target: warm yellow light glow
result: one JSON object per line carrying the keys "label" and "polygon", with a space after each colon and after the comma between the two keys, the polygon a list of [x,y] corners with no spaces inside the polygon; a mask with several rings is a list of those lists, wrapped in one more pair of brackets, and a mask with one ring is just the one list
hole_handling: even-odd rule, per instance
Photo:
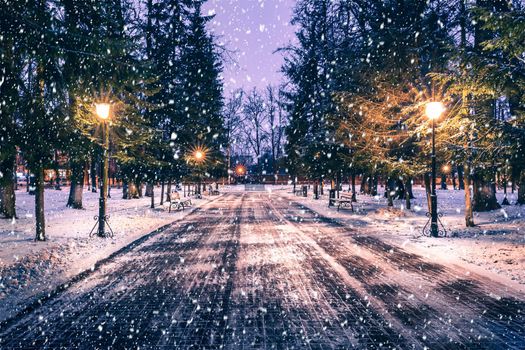
{"label": "warm yellow light glow", "polygon": [[195,153],[195,159],[198,160],[202,160],[204,157],[204,153],[202,151],[198,150]]}
{"label": "warm yellow light glow", "polygon": [[443,103],[439,102],[430,102],[426,104],[426,106],[425,113],[429,119],[438,119],[445,110]]}
{"label": "warm yellow light glow", "polygon": [[450,170],[450,166],[446,165],[444,165],[442,169],[444,173],[448,173]]}
{"label": "warm yellow light glow", "polygon": [[236,171],[238,175],[243,175],[245,171],[244,167],[242,165],[238,165],[240,166],[237,166]]}
{"label": "warm yellow light glow", "polygon": [[96,112],[99,118],[105,120],[109,118],[110,110],[110,104],[104,103],[98,103],[94,106],[96,107]]}

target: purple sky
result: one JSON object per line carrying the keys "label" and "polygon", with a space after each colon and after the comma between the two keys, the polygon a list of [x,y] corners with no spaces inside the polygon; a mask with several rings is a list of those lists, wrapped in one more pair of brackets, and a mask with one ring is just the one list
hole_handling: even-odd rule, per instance
{"label": "purple sky", "polygon": [[294,30],[288,21],[290,21],[295,0],[209,0],[205,9],[210,14],[216,13],[210,28],[229,49],[237,51],[233,54],[234,62],[226,62],[224,69],[224,79],[226,96],[232,90],[241,87],[248,89],[254,87],[263,88],[269,84],[278,85],[283,78],[279,71],[283,61],[281,53],[272,53],[278,48],[286,45],[294,40]]}

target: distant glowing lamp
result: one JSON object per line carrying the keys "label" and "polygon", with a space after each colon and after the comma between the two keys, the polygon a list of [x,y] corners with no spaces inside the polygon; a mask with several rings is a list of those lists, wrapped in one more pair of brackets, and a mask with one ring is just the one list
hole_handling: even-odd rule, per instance
{"label": "distant glowing lamp", "polygon": [[110,110],[110,104],[106,103],[98,103],[96,104],[95,105],[96,109],[96,113],[100,119],[105,120],[106,120],[109,118]]}
{"label": "distant glowing lamp", "polygon": [[201,150],[197,150],[196,152],[195,150],[195,154],[194,156],[197,161],[201,161],[204,157],[204,152],[200,151]]}
{"label": "distant glowing lamp", "polygon": [[236,173],[240,176],[244,174],[245,172],[245,170],[243,166],[242,165],[238,165],[240,166],[237,166],[236,171]]}

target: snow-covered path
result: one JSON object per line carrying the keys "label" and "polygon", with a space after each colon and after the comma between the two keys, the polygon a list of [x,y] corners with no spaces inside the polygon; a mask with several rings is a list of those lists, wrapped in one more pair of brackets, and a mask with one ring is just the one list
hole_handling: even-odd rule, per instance
{"label": "snow-covered path", "polygon": [[231,193],[205,205],[164,231],[121,254],[53,298],[0,326],[0,348],[153,348],[224,348],[233,349],[256,348],[306,348],[311,349],[344,348],[455,349],[525,349],[525,297],[509,287],[458,265],[432,262],[420,256],[322,216],[294,202],[284,194],[252,193]]}

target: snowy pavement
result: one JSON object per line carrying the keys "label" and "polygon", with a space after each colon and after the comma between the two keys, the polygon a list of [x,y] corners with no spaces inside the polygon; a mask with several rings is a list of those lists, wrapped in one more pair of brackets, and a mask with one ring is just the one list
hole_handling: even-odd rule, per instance
{"label": "snowy pavement", "polygon": [[440,261],[408,251],[357,226],[353,227],[308,208],[283,192],[229,193],[203,205],[165,230],[149,236],[137,245],[123,251],[65,289],[30,307],[0,326],[0,348],[54,348],[67,347],[98,348],[224,348],[228,349],[275,348],[305,348],[309,349],[346,348],[374,349],[381,348],[412,349],[523,349],[525,345],[525,296],[519,289],[496,278],[490,273],[484,274],[456,261]]}
{"label": "snowy pavement", "polygon": [[[46,189],[45,194],[46,232],[48,240],[44,242],[34,242],[34,197],[21,190],[16,192],[18,220],[0,219],[0,321],[11,315],[35,296],[47,293],[81,272],[91,268],[100,260],[105,258],[143,236],[189,214],[191,210],[168,212],[168,205],[160,206],[160,188],[155,189],[155,209],[150,209],[151,197],[129,200],[122,199],[121,191],[115,188],[111,190],[113,197],[108,199],[109,222],[115,234],[114,238],[101,239],[97,237],[89,237],[89,233],[95,223],[94,216],[98,214],[98,193],[84,192],[84,210],[77,210],[65,207],[69,188],[65,187],[61,191]],[[199,200],[192,199],[197,207],[209,199]]]}
{"label": "snowy pavement", "polygon": [[[520,284],[525,294],[525,206],[511,205],[490,212],[474,213],[476,227],[466,228],[464,221],[464,191],[438,190],[438,210],[444,215],[441,219],[450,237],[437,239],[422,236],[422,230],[428,219],[425,214],[428,210],[424,189],[418,186],[414,187],[415,199],[412,200],[412,210],[405,210],[403,200],[394,200],[394,208],[388,209],[387,200],[383,195],[384,189],[379,187],[379,196],[358,195],[354,213],[348,210],[337,211],[335,207],[329,208],[326,194],[321,200],[314,200],[311,195],[307,198],[292,196],[290,187],[270,187],[272,192],[284,196],[328,217],[368,235],[375,236],[390,243],[402,246],[404,249],[437,261],[456,261],[461,264],[468,263],[473,269],[475,265],[482,271],[495,273],[507,283]],[[517,195],[509,193],[509,200],[514,203]],[[500,203],[503,199],[503,193],[498,192],[497,196]]]}

